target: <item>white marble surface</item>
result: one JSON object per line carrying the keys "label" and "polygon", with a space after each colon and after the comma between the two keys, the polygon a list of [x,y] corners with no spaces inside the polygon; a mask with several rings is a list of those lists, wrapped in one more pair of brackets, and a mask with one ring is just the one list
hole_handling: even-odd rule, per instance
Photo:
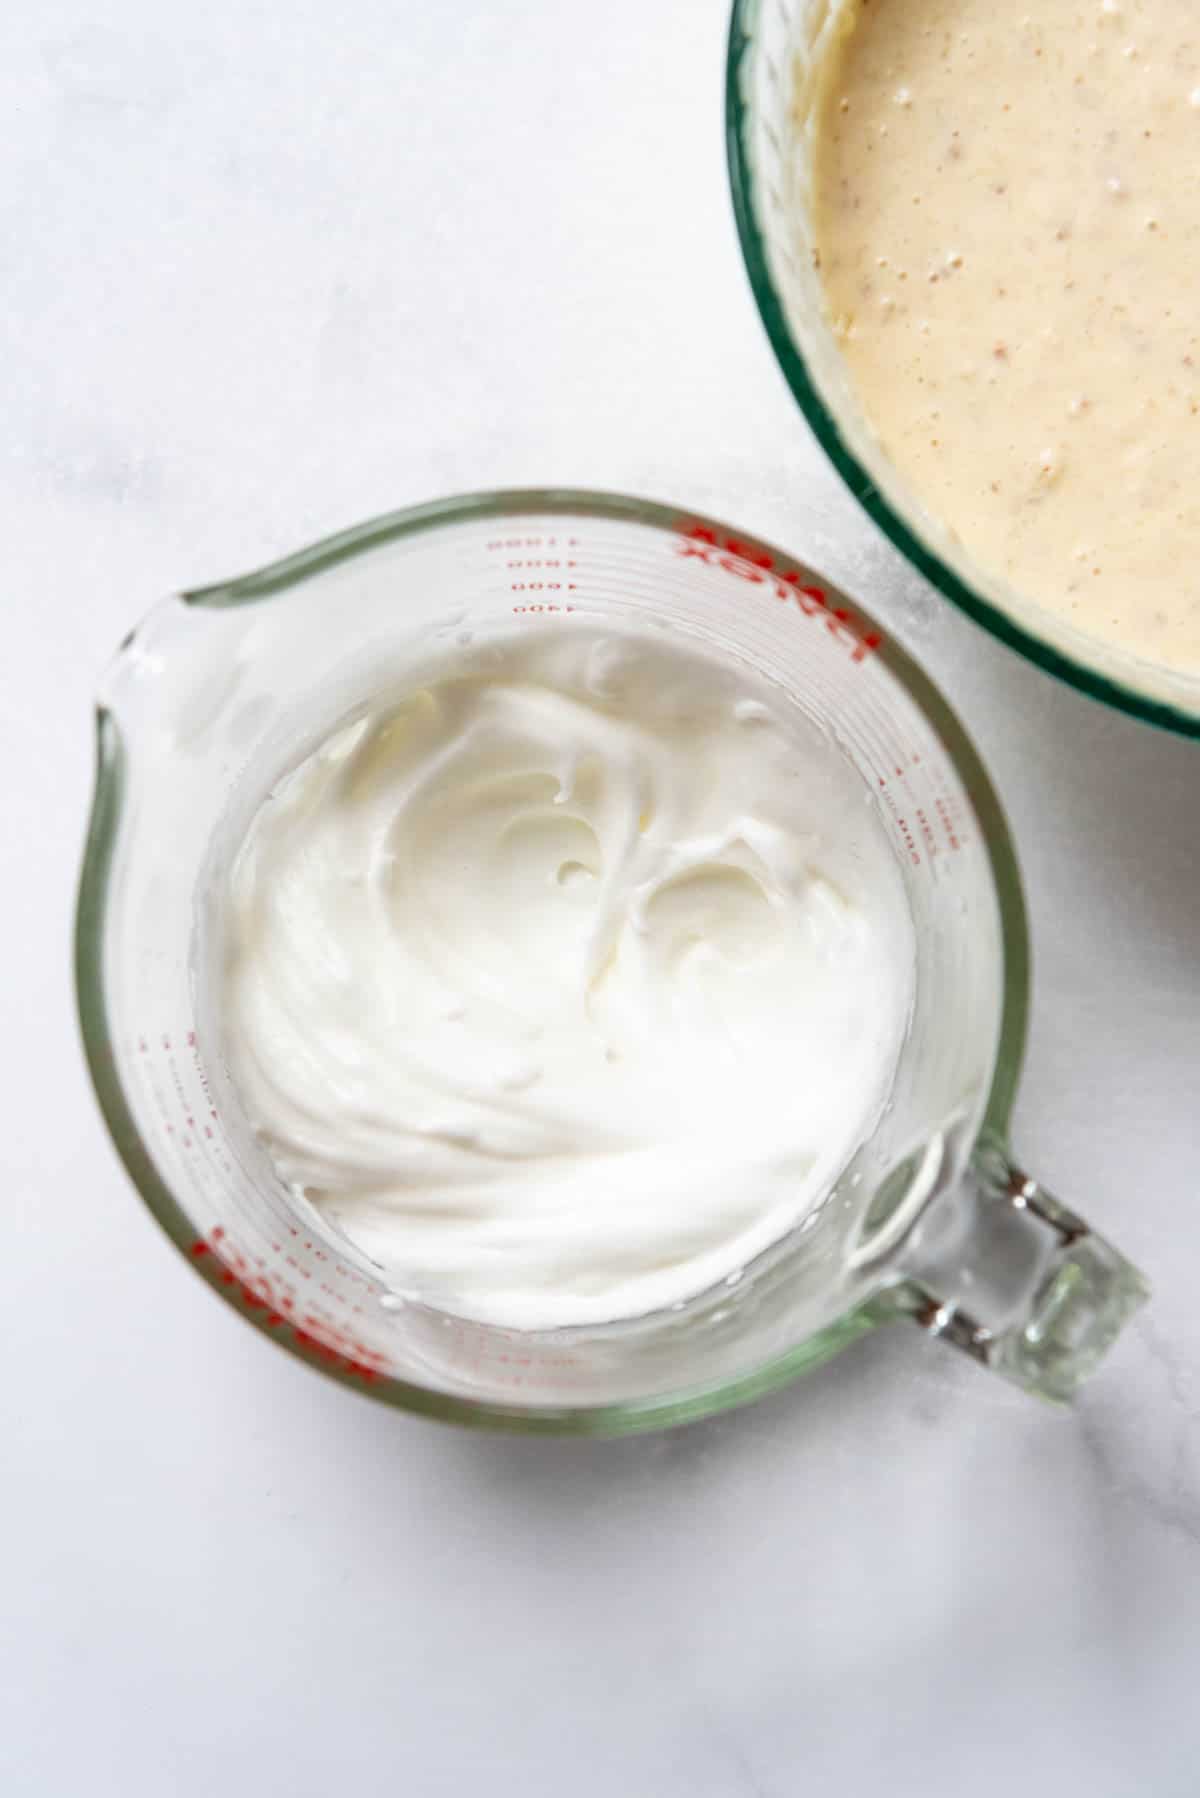
{"label": "white marble surface", "polygon": [[[1106,712],[1023,664],[929,596],[856,513],[806,436],[760,331],[734,241],[721,152],[724,0],[483,0],[155,6],[148,0],[11,0],[0,18],[2,281],[0,299],[0,490],[4,542],[3,1127],[0,1162],[10,1224],[0,1278],[6,1356],[0,1787],[9,1798],[273,1793],[771,1798],[826,1792],[1192,1798],[1200,1755],[1200,1357],[1198,792],[1200,749]],[[1036,1170],[1115,1234],[1154,1279],[1155,1301],[1072,1413],[1045,1410],[915,1336],[884,1334],[758,1408],[665,1437],[594,1444],[493,1440],[390,1414],[329,1384],[267,1344],[190,1275],[140,1209],[99,1125],[76,1046],[67,963],[72,890],[91,776],[90,688],[125,627],[167,588],[223,576],[379,510],[456,489],[541,481],[605,485],[704,507],[807,555],[889,617],[957,698],[1009,804],[1027,877],[1039,967],[1018,1144]]]}

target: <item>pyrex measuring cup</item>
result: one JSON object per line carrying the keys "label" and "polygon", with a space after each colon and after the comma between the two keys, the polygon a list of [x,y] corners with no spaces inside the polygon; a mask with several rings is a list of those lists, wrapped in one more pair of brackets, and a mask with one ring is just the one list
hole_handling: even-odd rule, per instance
{"label": "pyrex measuring cup", "polygon": [[[776,550],[709,520],[625,498],[551,491],[489,494],[436,503],[371,522],[245,578],[161,603],[126,640],[104,679],[99,704],[99,771],[78,907],[77,975],[82,1028],[94,1083],[114,1141],[149,1208],[200,1274],[261,1330],[339,1379],[396,1404],[458,1420],[528,1429],[605,1432],[673,1423],[749,1398],[814,1364],[877,1323],[907,1317],[1016,1383],[1049,1397],[1068,1397],[1146,1294],[1141,1277],[1109,1245],[1011,1163],[1004,1143],[1025,1030],[1027,950],[1019,880],[1004,820],[983,768],[952,713],[930,683],[865,613]],[[213,1045],[204,933],[233,850],[253,810],[286,767],[424,654],[480,630],[570,629],[598,621],[679,635],[764,672],[840,744],[873,795],[904,877],[918,953],[914,1013],[887,1110],[822,1205],[742,1275],[677,1310],[595,1327],[517,1333],[454,1316],[390,1292],[381,1271],[281,1186],[245,1121]]]}

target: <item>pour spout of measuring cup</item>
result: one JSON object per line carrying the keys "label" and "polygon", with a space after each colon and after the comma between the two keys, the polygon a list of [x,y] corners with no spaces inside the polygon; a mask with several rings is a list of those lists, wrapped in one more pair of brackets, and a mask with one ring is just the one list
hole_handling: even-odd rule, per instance
{"label": "pour spout of measuring cup", "polygon": [[157,753],[187,754],[205,744],[213,725],[223,725],[244,700],[257,622],[249,613],[192,605],[186,595],[172,595],[159,601],[124,638],[101,677],[96,697],[100,712],[116,721],[123,736],[153,742]]}
{"label": "pour spout of measuring cup", "polygon": [[980,1142],[957,1188],[929,1206],[900,1257],[902,1277],[885,1295],[889,1312],[909,1318],[928,1334],[952,1344],[1001,1377],[1044,1399],[1066,1402],[1092,1373],[1150,1293],[1146,1280],[1105,1238],[1018,1167],[999,1142]]}

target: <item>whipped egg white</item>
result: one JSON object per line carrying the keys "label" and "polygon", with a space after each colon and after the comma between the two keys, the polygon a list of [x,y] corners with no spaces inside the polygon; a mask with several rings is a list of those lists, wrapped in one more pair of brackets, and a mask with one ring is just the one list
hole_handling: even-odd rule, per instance
{"label": "whipped egg white", "polygon": [[468,651],[406,692],[385,694],[287,774],[256,813],[234,860],[223,907],[222,1046],[237,1093],[280,1178],[385,1272],[395,1290],[485,1321],[526,1329],[596,1323],[663,1309],[737,1273],[820,1204],[886,1104],[910,1009],[915,954],[901,875],[868,789],[837,747],[764,677],[676,639],[614,633],[566,619]]}

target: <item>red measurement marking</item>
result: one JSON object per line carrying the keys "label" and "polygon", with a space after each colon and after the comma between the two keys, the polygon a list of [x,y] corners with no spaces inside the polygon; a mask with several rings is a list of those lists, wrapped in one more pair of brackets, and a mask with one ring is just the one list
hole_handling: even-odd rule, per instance
{"label": "red measurement marking", "polygon": [[949,845],[952,850],[958,850],[961,846],[961,841],[956,831],[949,804],[944,798],[939,796],[935,801],[935,806]]}
{"label": "red measurement marking", "polygon": [[198,1237],[190,1246],[190,1255],[199,1262],[212,1255],[220,1263],[220,1282],[234,1290],[241,1308],[252,1315],[263,1314],[262,1321],[268,1329],[278,1329],[311,1356],[340,1371],[351,1373],[370,1385],[388,1373],[387,1356],[358,1340],[354,1335],[318,1312],[308,1311],[297,1317],[295,1298],[272,1277],[254,1268],[243,1254],[229,1242],[222,1227],[217,1226],[206,1240]]}
{"label": "red measurement marking", "polygon": [[889,792],[884,792],[883,803],[891,815],[908,853],[911,863],[915,866],[921,866],[921,856],[907,818],[899,812],[895,799]]}
{"label": "red measurement marking", "polygon": [[832,604],[824,589],[806,584],[797,571],[777,566],[771,554],[728,537],[721,537],[709,527],[696,526],[684,532],[675,549],[680,556],[697,558],[709,566],[715,566],[751,584],[771,586],[777,600],[794,604],[803,615],[821,619],[835,639],[849,649],[851,663],[863,663],[880,645],[883,638],[846,608]]}
{"label": "red measurement marking", "polygon": [[553,603],[536,602],[536,603],[516,605],[512,607],[513,614],[550,614],[573,613],[576,608],[571,605],[564,606]]}
{"label": "red measurement marking", "polygon": [[[939,843],[935,821],[922,806],[914,806],[916,822],[930,861],[945,850],[956,852],[962,848],[966,835],[956,817],[954,802],[943,794],[934,794],[931,804],[936,815],[936,826],[940,827],[942,841]],[[876,779],[884,803],[906,838],[910,851],[913,846],[912,833],[898,811],[896,801],[888,791],[891,778],[880,775]],[[910,766],[918,766],[923,758],[915,751],[910,758]],[[895,767],[894,778],[905,779],[907,774],[903,767]],[[911,859],[919,863],[920,857],[915,854]],[[910,800],[914,797],[909,789]]]}

